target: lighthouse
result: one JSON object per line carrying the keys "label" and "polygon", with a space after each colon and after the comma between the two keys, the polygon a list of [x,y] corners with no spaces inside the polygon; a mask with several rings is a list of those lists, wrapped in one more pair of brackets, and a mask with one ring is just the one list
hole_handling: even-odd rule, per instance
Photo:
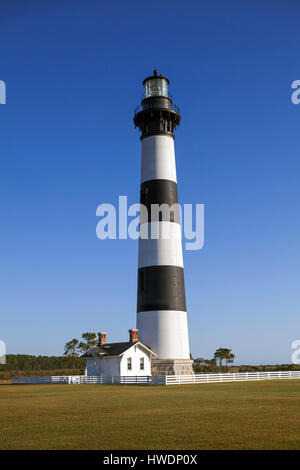
{"label": "lighthouse", "polygon": [[141,103],[135,110],[134,123],[141,133],[141,173],[140,202],[141,206],[138,269],[137,308],[137,324],[140,340],[157,354],[157,358],[152,361],[152,375],[183,374],[193,374],[192,362],[190,358],[182,250],[180,215],[178,200],[174,142],[174,131],[180,122],[181,116],[178,107],[174,105],[168,90],[169,80],[154,70],[154,74],[143,80],[144,92]]}

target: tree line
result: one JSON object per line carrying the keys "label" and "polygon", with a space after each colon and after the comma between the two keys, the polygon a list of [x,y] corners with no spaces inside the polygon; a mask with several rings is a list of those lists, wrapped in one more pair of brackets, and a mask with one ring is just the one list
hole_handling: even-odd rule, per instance
{"label": "tree line", "polygon": [[[85,370],[85,361],[79,357],[98,343],[97,337],[95,333],[87,332],[82,334],[81,340],[74,338],[66,343],[63,356],[38,356],[22,354],[6,354],[6,364],[0,364],[0,372],[9,371],[42,371],[55,371],[64,370],[66,371]],[[212,360],[202,359],[203,364],[194,364],[194,368],[195,372],[224,372],[229,370],[229,364],[232,364],[235,356],[229,348],[218,348]],[[282,365],[260,366],[255,366],[247,365],[236,367],[239,372],[273,370],[300,370],[300,365],[290,364],[280,364]]]}
{"label": "tree line", "polygon": [[6,354],[6,364],[0,365],[0,371],[22,371],[65,370],[74,370],[74,368],[81,369],[85,369],[85,361],[79,357],[93,346],[97,344],[97,339],[96,334],[87,332],[82,334],[81,341],[74,339],[66,343],[63,356],[45,356],[39,355],[39,356],[23,354]]}
{"label": "tree line", "polygon": [[[0,365],[0,371],[10,371],[15,370],[24,371],[47,370],[56,370],[65,369],[72,370],[74,366],[73,360],[65,356],[39,356],[20,354],[6,354],[6,364]],[[78,367],[84,368],[86,362],[82,360],[78,360]]]}

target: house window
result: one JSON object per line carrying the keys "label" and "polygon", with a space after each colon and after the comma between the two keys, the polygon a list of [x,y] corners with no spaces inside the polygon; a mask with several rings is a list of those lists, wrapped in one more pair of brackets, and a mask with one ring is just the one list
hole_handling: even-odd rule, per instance
{"label": "house window", "polygon": [[140,359],[140,370],[144,370],[144,357],[143,357],[141,358]]}
{"label": "house window", "polygon": [[127,358],[127,369],[128,371],[132,370],[132,358],[130,357],[131,358]]}

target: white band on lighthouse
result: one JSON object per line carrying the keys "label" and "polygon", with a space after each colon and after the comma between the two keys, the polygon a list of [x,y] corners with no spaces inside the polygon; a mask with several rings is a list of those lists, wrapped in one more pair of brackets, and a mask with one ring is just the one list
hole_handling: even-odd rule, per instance
{"label": "white band on lighthouse", "polygon": [[177,182],[176,175],[176,170],[174,146],[174,140],[172,137],[165,135],[153,135],[142,139],[142,158],[141,179],[141,183],[154,179],[162,179]]}
{"label": "white band on lighthouse", "polygon": [[[139,267],[166,265],[183,267],[181,232],[181,228],[179,224],[165,221],[161,222],[151,222],[148,224],[148,230],[149,238],[145,239],[139,238]],[[157,234],[160,238],[151,238],[152,236]],[[165,239],[161,238],[166,235]]]}
{"label": "white band on lighthouse", "polygon": [[151,347],[158,355],[160,359],[189,359],[189,341],[188,336],[187,313],[184,311],[175,311],[168,310],[164,311],[156,311],[138,312],[137,317],[137,327],[139,331],[140,340],[147,345],[151,345]]}

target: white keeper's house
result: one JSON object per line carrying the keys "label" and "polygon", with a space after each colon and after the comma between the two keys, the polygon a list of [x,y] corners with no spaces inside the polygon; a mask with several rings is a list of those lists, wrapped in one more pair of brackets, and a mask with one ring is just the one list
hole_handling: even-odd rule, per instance
{"label": "white keeper's house", "polygon": [[106,333],[102,332],[98,333],[99,341],[97,345],[91,348],[88,352],[80,357],[86,360],[86,376],[93,376],[151,376],[151,358],[157,356],[149,347],[141,343],[138,339],[138,329],[130,329],[129,332],[130,337],[128,342],[110,343],[106,343]]}

